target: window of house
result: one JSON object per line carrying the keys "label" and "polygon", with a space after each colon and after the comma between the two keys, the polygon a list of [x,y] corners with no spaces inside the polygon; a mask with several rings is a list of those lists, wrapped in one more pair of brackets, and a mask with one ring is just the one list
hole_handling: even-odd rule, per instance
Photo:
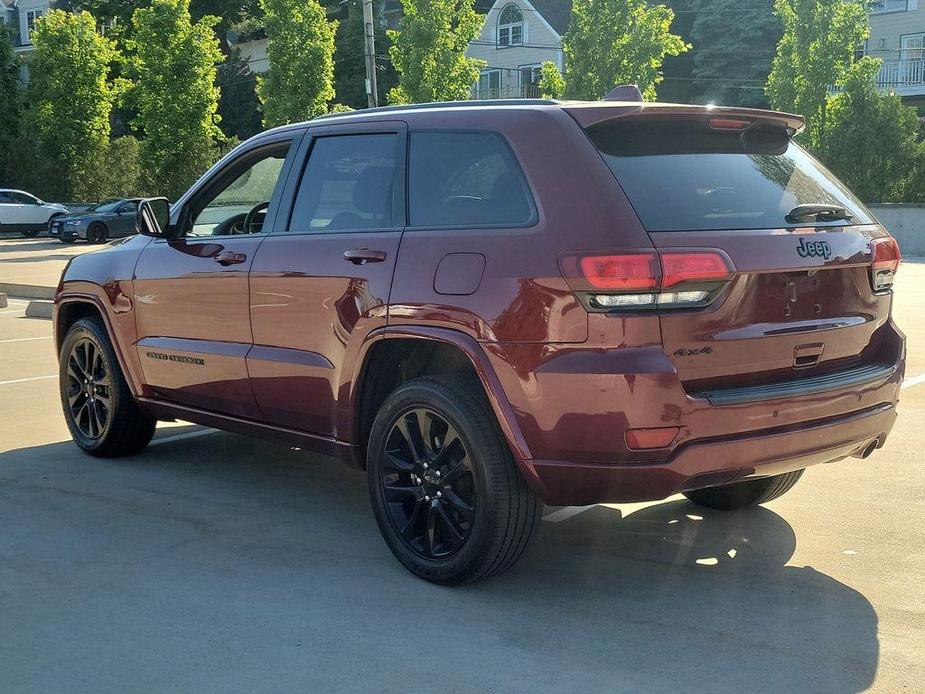
{"label": "window of house", "polygon": [[389,229],[399,225],[394,215],[394,183],[400,143],[399,135],[393,133],[380,134],[341,135],[318,138],[314,143],[300,183],[289,226],[289,232]]}
{"label": "window of house", "polygon": [[499,46],[518,46],[524,44],[524,28],[523,15],[521,9],[516,5],[512,4],[508,4],[501,11],[498,22],[498,27],[497,42]]}
{"label": "window of house", "polygon": [[417,132],[410,134],[409,181],[410,225],[419,227],[526,226],[534,220],[534,206],[521,169],[505,141],[498,134],[463,132]]}
{"label": "window of house", "polygon": [[524,98],[535,98],[539,97],[539,91],[538,86],[540,79],[540,65],[528,65],[519,67],[521,92],[520,96]]}
{"label": "window of house", "polygon": [[496,69],[494,70],[485,70],[480,73],[478,87],[478,97],[481,99],[490,99],[500,97],[501,77],[501,71]]}
{"label": "window of house", "polygon": [[883,14],[887,13],[907,11],[908,7],[908,0],[873,0],[870,5],[870,14]]}
{"label": "window of house", "polygon": [[31,35],[35,25],[37,19],[43,16],[43,10],[31,10],[26,12],[26,17],[27,33],[31,38]]}

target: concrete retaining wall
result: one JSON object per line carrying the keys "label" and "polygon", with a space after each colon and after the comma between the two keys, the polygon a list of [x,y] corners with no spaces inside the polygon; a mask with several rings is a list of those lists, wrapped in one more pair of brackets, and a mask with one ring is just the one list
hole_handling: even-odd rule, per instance
{"label": "concrete retaining wall", "polygon": [[868,205],[868,207],[883,225],[897,240],[904,257],[925,256],[925,204],[896,203],[890,204]]}

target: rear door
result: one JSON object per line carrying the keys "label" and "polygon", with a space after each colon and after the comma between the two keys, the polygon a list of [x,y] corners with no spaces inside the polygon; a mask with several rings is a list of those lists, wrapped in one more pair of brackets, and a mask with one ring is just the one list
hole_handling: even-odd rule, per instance
{"label": "rear door", "polygon": [[[622,187],[663,260],[670,251],[720,250],[733,262],[734,274],[705,307],[659,306],[663,344],[689,390],[744,385],[821,374],[881,360],[882,329],[890,317],[890,291],[874,291],[871,280],[872,240],[887,236],[863,205],[815,160],[791,140],[784,129],[747,117],[699,115],[620,118],[591,127],[587,131]],[[681,284],[673,290],[698,289]]]}
{"label": "rear door", "polygon": [[289,131],[249,147],[226,162],[179,204],[172,220],[181,229],[178,237],[172,240],[154,239],[141,253],[134,276],[136,326],[139,337],[137,348],[146,383],[162,398],[188,406],[251,419],[261,418],[248,379],[245,357],[252,344],[249,304],[248,274],[258,248],[267,236],[263,226],[272,224],[290,161],[301,138],[301,133]]}
{"label": "rear door", "polygon": [[246,361],[257,404],[266,419],[273,424],[326,436],[348,437],[335,429],[336,409],[344,367],[371,331],[386,325],[391,282],[404,222],[406,126],[399,121],[310,128],[283,197],[290,203],[277,219],[276,227],[259,249],[250,274],[250,313],[254,344]]}

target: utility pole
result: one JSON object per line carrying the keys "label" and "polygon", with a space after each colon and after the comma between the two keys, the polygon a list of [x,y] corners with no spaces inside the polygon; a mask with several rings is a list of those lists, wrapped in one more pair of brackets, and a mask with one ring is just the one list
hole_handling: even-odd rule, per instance
{"label": "utility pole", "polygon": [[362,0],[363,10],[364,38],[364,45],[366,72],[366,90],[369,108],[378,106],[378,98],[374,34],[373,4],[371,0]]}

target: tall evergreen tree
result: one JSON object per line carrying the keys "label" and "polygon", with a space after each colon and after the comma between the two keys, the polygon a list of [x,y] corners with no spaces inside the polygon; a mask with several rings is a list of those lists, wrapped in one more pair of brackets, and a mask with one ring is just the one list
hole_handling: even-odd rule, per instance
{"label": "tall evergreen tree", "polygon": [[691,0],[695,15],[690,32],[693,60],[692,74],[699,101],[727,105],[736,105],[767,108],[770,104],[763,90],[770,72],[776,46],[782,35],[781,21],[773,13],[774,0],[750,0],[745,4],[737,0]]}

